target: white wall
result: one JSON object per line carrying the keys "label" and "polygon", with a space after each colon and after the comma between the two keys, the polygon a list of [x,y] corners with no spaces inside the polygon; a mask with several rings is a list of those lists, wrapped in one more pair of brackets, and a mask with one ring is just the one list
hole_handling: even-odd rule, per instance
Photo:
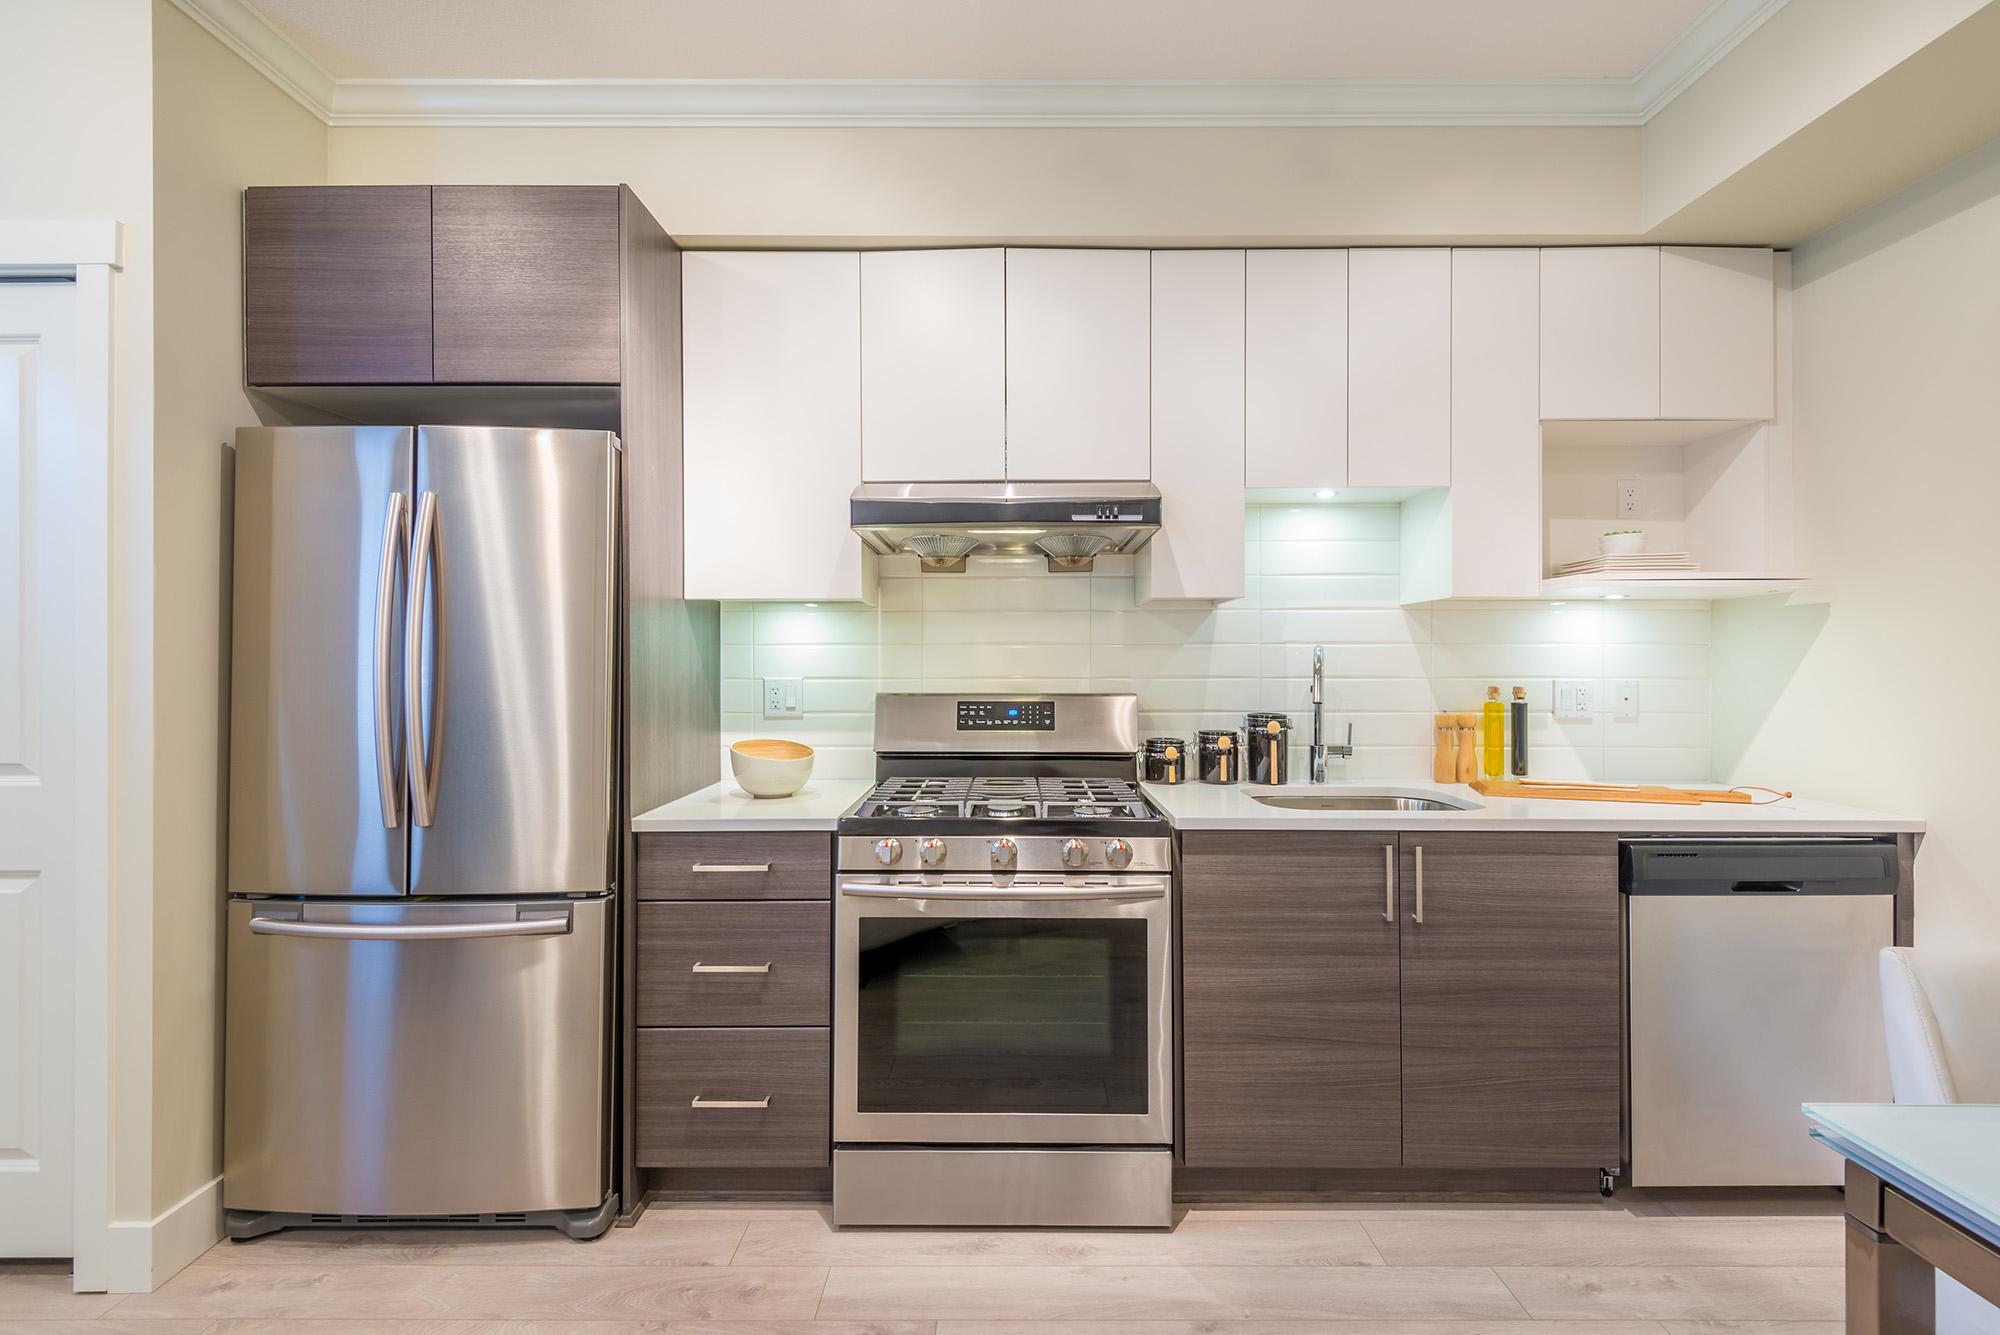
{"label": "white wall", "polygon": [[1918,945],[2000,944],[2000,868],[1990,851],[1992,772],[1987,698],[2000,660],[2000,586],[1995,580],[1992,509],[2000,479],[2000,175],[1991,149],[1803,247],[1796,253],[1794,458],[1799,564],[1823,582],[1812,600],[1763,599],[1717,605],[1713,620],[1716,777],[1799,787],[1817,797],[1923,817],[1930,823],[1918,857],[1916,938]]}
{"label": "white wall", "polygon": [[226,780],[227,511],[234,430],[258,422],[242,387],[240,192],[245,185],[317,184],[325,181],[326,127],[166,0],[153,0],[153,98],[156,341],[153,524],[155,749],[169,768],[153,791],[153,1013],[154,1079],[150,1214],[163,1212],[219,1175],[222,865]]}
{"label": "white wall", "polygon": [[[1680,781],[1708,775],[1708,612],[1706,603],[1444,603],[1399,607],[1399,521],[1396,506],[1249,506],[1246,597],[1217,605],[1133,606],[1132,557],[1099,557],[1094,574],[1049,574],[1040,562],[973,561],[965,574],[920,574],[912,557],[884,558],[878,608],[726,603],[723,612],[723,744],[758,735],[797,738],[817,747],[822,777],[872,777],[872,706],[876,691],[1131,691],[1139,693],[1143,734],[1191,737],[1198,728],[1239,728],[1248,708],[1287,711],[1300,747],[1309,737],[1310,646],[1325,643],[1329,740],[1340,741],[1353,720],[1357,747],[1349,778],[1430,778],[1434,711],[1478,709],[1488,684],[1529,687],[1535,777]],[[1556,722],[1550,713],[1553,678],[1641,678],[1641,720]],[[759,714],[759,677],[804,676],[806,717],[766,720]]]}

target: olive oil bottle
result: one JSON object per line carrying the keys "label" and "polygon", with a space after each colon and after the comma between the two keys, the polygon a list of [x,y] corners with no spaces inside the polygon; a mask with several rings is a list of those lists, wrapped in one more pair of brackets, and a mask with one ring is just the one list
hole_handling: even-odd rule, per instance
{"label": "olive oil bottle", "polygon": [[1483,710],[1482,734],[1482,775],[1488,779],[1504,777],[1506,768],[1506,754],[1505,735],[1507,711],[1502,701],[1499,686],[1489,686]]}

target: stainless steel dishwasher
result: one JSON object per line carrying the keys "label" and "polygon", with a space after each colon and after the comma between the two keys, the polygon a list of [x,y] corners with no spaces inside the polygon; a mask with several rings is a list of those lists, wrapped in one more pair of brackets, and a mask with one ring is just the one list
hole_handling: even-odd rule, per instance
{"label": "stainless steel dishwasher", "polygon": [[1833,1185],[1842,1182],[1842,1160],[1808,1138],[1799,1104],[1809,1101],[1887,1102],[1892,1098],[1877,977],[1878,950],[1893,943],[1900,856],[1894,839],[1766,837],[1718,838],[1658,837],[1620,841],[1620,876],[1627,926],[1627,1120],[1631,1182],[1635,1186]]}

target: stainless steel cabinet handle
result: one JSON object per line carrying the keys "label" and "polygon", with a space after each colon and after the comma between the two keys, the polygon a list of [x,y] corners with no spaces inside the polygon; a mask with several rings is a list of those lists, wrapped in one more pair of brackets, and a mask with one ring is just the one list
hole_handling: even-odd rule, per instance
{"label": "stainless steel cabinet handle", "polygon": [[407,552],[409,533],[408,497],[400,492],[391,494],[385,519],[378,580],[375,637],[374,689],[376,764],[383,826],[394,829],[400,824],[400,761],[392,714],[393,669],[390,654],[395,625],[395,597]]}
{"label": "stainless steel cabinet handle", "polygon": [[1395,845],[1384,845],[1385,857],[1385,906],[1383,916],[1385,921],[1393,924],[1395,907]]}
{"label": "stainless steel cabinet handle", "polygon": [[697,873],[766,873],[772,868],[770,862],[755,864],[691,864],[691,871]]}
{"label": "stainless steel cabinet handle", "polygon": [[772,1097],[768,1095],[758,1100],[731,1100],[709,1099],[699,1096],[692,1098],[690,1106],[694,1108],[716,1108],[761,1109],[768,1108]]}
{"label": "stainless steel cabinet handle", "polygon": [[567,917],[458,924],[446,923],[397,925],[307,922],[286,919],[252,918],[248,926],[251,934],[346,940],[371,940],[400,941],[465,939],[491,937],[560,935],[570,933],[571,925]]}
{"label": "stainless steel cabinet handle", "polygon": [[[435,817],[437,777],[432,768],[436,726],[426,731],[423,678],[427,584],[435,563],[435,544],[438,515],[438,494],[425,490],[419,502],[411,557],[405,628],[404,703],[406,742],[413,822],[418,827],[430,827]],[[433,684],[431,717],[434,726],[437,717],[436,696],[442,692],[442,681]]]}
{"label": "stainless steel cabinet handle", "polygon": [[1420,844],[1414,848],[1415,911],[1413,916],[1416,923],[1421,924],[1424,920],[1424,911],[1423,848]]}
{"label": "stainless steel cabinet handle", "polygon": [[769,962],[759,965],[715,965],[696,962],[691,967],[691,973],[755,973],[768,974],[773,966]]}

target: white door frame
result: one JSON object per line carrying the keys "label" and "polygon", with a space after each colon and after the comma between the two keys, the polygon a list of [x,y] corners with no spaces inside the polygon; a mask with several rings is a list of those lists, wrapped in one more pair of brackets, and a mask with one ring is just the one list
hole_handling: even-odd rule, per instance
{"label": "white door frame", "polygon": [[75,454],[67,473],[75,488],[65,501],[73,565],[75,731],[74,966],[74,1288],[101,1292],[110,1286],[112,985],[111,895],[113,795],[111,516],[112,497],[114,276],[120,267],[121,226],[111,221],[0,222],[0,272],[73,273],[76,285]]}

